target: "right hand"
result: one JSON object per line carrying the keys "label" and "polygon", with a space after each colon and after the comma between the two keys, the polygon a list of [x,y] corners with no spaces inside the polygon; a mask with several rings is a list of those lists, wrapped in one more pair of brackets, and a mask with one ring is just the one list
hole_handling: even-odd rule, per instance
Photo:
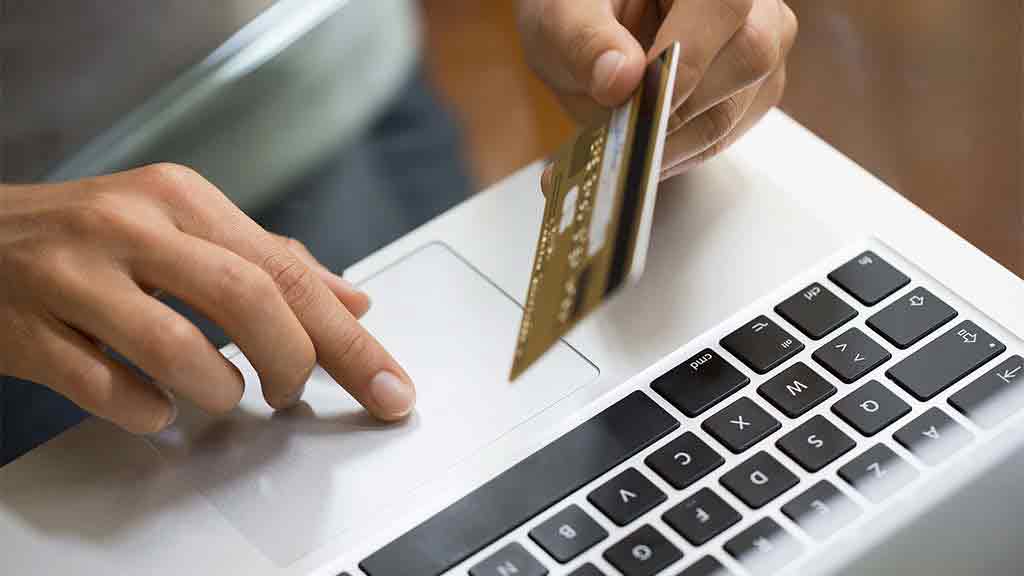
{"label": "right hand", "polygon": [[[159,290],[181,299],[219,325],[242,350],[259,374],[264,399],[275,409],[296,404],[316,361],[376,417],[390,421],[406,416],[414,405],[415,391],[406,372],[356,320],[369,307],[367,296],[316,262],[300,243],[270,234],[233,205],[220,191],[192,170],[168,163],[92,179],[47,185],[0,186],[0,373],[44,384],[90,412],[135,433],[151,433],[166,427],[175,416],[174,397],[187,398],[209,413],[229,412],[241,399],[244,381],[239,371],[213,347],[196,326],[151,295]],[[104,345],[123,355],[155,381],[152,385],[102,351]]]}

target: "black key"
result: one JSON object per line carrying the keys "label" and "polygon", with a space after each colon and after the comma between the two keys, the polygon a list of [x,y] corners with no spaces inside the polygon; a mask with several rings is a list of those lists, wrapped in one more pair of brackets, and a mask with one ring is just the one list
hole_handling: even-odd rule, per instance
{"label": "black key", "polygon": [[667,482],[677,489],[684,489],[723,464],[725,459],[691,432],[686,432],[663,446],[651,454],[645,459],[645,463]]}
{"label": "black key", "polygon": [[726,361],[717,353],[709,348],[704,350],[656,379],[652,384],[652,388],[688,417],[695,417],[749,383],[749,378]]}
{"label": "black key", "polygon": [[762,450],[720,478],[720,482],[747,505],[755,509],[760,508],[784,492],[798,483],[797,477],[774,458]]}
{"label": "black key", "polygon": [[802,362],[797,362],[770,379],[758,388],[758,392],[774,406],[791,419],[804,413],[835,393],[837,389]]}
{"label": "black key", "polygon": [[840,379],[847,383],[852,383],[892,357],[890,353],[857,328],[850,328],[842,334],[815,351],[812,356],[818,362]]}
{"label": "black key", "polygon": [[586,514],[579,506],[572,504],[536,527],[529,532],[529,537],[554,558],[561,563],[565,563],[581,554],[606,538],[609,534],[600,525]]}
{"label": "black key", "polygon": [[971,321],[963,321],[888,370],[886,374],[919,400],[927,400],[954,384],[985,363],[1004,351],[1005,346]]}
{"label": "black key", "polygon": [[825,418],[820,415],[815,415],[791,432],[782,437],[776,444],[779,449],[809,472],[816,472],[837,459],[855,446],[855,442]]}
{"label": "black key", "polygon": [[875,380],[871,380],[833,405],[832,410],[848,424],[866,436],[872,436],[891,424],[911,411],[910,406],[882,384]]}
{"label": "black key", "polygon": [[909,283],[909,278],[871,251],[867,251],[854,258],[828,275],[828,278],[853,296],[864,305],[874,305]]}
{"label": "black key", "polygon": [[806,335],[817,341],[856,316],[857,312],[852,308],[819,283],[813,283],[800,292],[792,296],[775,307],[775,311],[781,316],[796,326]]}
{"label": "black key", "polygon": [[598,568],[591,563],[587,563],[582,565],[572,572],[571,572],[569,576],[606,576]]}
{"label": "black key", "polygon": [[782,507],[782,512],[808,534],[817,540],[824,540],[848,524],[861,514],[861,508],[827,480],[821,480]]}
{"label": "black key", "polygon": [[737,400],[703,422],[702,427],[734,453],[740,453],[780,428],[781,424],[773,417],[749,398],[744,397]]}
{"label": "black key", "polygon": [[738,522],[741,518],[740,514],[720,497],[708,488],[703,488],[694,494],[669,510],[663,516],[663,520],[694,546],[700,546]]}
{"label": "black key", "polygon": [[511,575],[522,576],[544,576],[548,574],[547,569],[536,560],[521,544],[513,542],[503,547],[483,561],[469,569],[469,576],[507,576]]}
{"label": "black key", "polygon": [[765,517],[728,541],[724,546],[727,552],[735,558],[752,574],[768,574],[778,570],[801,555],[802,545],[771,518]]}
{"label": "black key", "polygon": [[676,576],[730,576],[731,574],[717,559],[711,556],[705,556],[682,571]]}
{"label": "black key", "polygon": [[667,497],[654,484],[634,468],[628,468],[589,494],[587,498],[590,502],[619,526],[624,526],[664,501]]}
{"label": "black key", "polygon": [[752,321],[723,338],[720,343],[724,348],[744,362],[751,369],[760,374],[766,373],[802,350],[805,346],[763,314]]}
{"label": "black key", "polygon": [[944,412],[938,408],[932,407],[895,432],[893,436],[904,447],[924,462],[930,465],[936,465],[972,441],[973,435]]}
{"label": "black key", "polygon": [[883,444],[877,444],[838,469],[839,476],[873,502],[880,502],[890,496],[915,478],[919,473],[908,463]]}
{"label": "black key", "polygon": [[955,310],[923,287],[918,287],[893,302],[867,320],[867,324],[894,345],[902,349],[906,349],[951,320],[958,314]]}
{"label": "black key", "polygon": [[682,552],[669,542],[666,538],[650,525],[644,525],[618,543],[609,548],[603,555],[606,560],[626,576],[650,576],[655,574],[683,557]]}
{"label": "black key", "polygon": [[987,373],[949,397],[949,401],[951,405],[978,425],[987,428],[995,426],[1024,406],[1024,388],[1020,384],[1024,379],[1024,358],[1018,355],[1014,355],[1005,360]]}
{"label": "black key", "polygon": [[368,557],[359,566],[370,576],[403,575],[407,574],[438,575],[509,532],[568,495],[677,428],[680,423],[641,391],[635,391],[518,463]]}

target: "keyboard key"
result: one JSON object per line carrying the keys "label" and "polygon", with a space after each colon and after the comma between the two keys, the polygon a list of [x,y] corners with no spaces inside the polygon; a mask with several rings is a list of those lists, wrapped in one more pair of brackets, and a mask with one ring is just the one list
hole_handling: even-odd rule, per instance
{"label": "keyboard key", "polygon": [[895,432],[893,437],[903,446],[921,460],[930,465],[936,465],[972,441],[973,435],[944,412],[938,408],[932,407]]}
{"label": "keyboard key", "polygon": [[682,558],[683,554],[660,533],[650,525],[644,525],[618,543],[609,548],[604,554],[604,558],[613,566],[626,576],[651,576]]}
{"label": "keyboard key", "polygon": [[590,502],[619,526],[624,526],[667,499],[666,495],[641,473],[634,468],[628,468],[589,494],[587,498]]}
{"label": "keyboard key", "polygon": [[547,569],[542,565],[519,543],[510,543],[496,552],[480,563],[469,569],[470,576],[507,576],[511,574],[518,576],[544,576],[548,574]]}
{"label": "keyboard key", "polygon": [[812,356],[819,363],[845,383],[852,383],[892,357],[890,353],[857,328],[851,328],[814,352]]}
{"label": "keyboard key", "polygon": [[579,506],[572,504],[536,527],[529,532],[529,537],[555,559],[561,563],[565,563],[581,554],[606,538],[609,534],[600,525],[586,514]]}
{"label": "keyboard key", "polygon": [[758,388],[758,392],[774,406],[791,419],[801,415],[835,393],[837,389],[802,362],[797,362],[770,379]]}
{"label": "keyboard key", "polygon": [[720,497],[708,488],[703,488],[691,496],[667,511],[663,516],[663,520],[690,543],[695,546],[700,546],[738,522],[741,518],[740,514]]}
{"label": "keyboard key", "polygon": [[1024,358],[1015,354],[1002,362],[989,372],[950,396],[949,403],[979,426],[989,428],[998,424],[1024,406],[1024,386],[1020,386],[1024,379]]}
{"label": "keyboard key", "polygon": [[782,507],[782,512],[809,535],[818,540],[824,540],[848,524],[861,514],[861,508],[827,480],[821,480]]}
{"label": "keyboard key", "polygon": [[912,466],[883,444],[877,444],[838,469],[839,476],[870,500],[877,503],[887,498],[914,479],[919,474]]}
{"label": "keyboard key", "polygon": [[731,576],[731,574],[717,559],[711,556],[705,556],[682,571],[676,576]]}
{"label": "keyboard key", "polygon": [[832,410],[848,424],[866,436],[872,436],[910,412],[910,406],[882,384],[875,380],[871,380],[833,405]]}
{"label": "keyboard key", "polygon": [[692,432],[686,432],[663,446],[651,454],[645,459],[645,463],[667,482],[677,489],[684,489],[723,464],[725,459],[716,452]]}
{"label": "keyboard key", "polygon": [[1005,346],[971,321],[963,321],[888,370],[886,375],[919,400],[928,400],[966,376],[973,371],[1005,350]]}
{"label": "keyboard key", "polygon": [[814,283],[792,296],[775,307],[775,311],[781,316],[793,324],[806,335],[815,340],[819,340],[856,316],[857,312],[852,308],[819,283]]}
{"label": "keyboard key", "polygon": [[359,566],[368,576],[384,576],[412,574],[439,575],[540,513],[568,495],[679,427],[679,422],[644,393],[637,391],[630,394],[513,466],[368,557]]}
{"label": "keyboard key", "polygon": [[761,451],[721,477],[720,482],[747,505],[755,509],[760,508],[784,492],[798,483],[797,477],[774,458],[766,452]]}
{"label": "keyboard key", "polygon": [[727,552],[735,558],[752,574],[769,574],[782,568],[800,555],[803,546],[771,518],[765,517],[728,541],[724,546]]}
{"label": "keyboard key", "polygon": [[766,316],[762,315],[720,340],[721,345],[757,373],[763,374],[768,372],[803,349],[804,345],[798,341]]}
{"label": "keyboard key", "polygon": [[909,283],[909,278],[871,251],[866,251],[829,274],[828,278],[853,296],[864,305],[870,306],[879,302]]}
{"label": "keyboard key", "polygon": [[780,428],[781,424],[773,417],[749,398],[744,397],[737,400],[703,422],[702,427],[730,450],[735,453],[740,453]]}
{"label": "keyboard key", "polygon": [[569,576],[606,576],[598,568],[591,563],[587,563],[582,565],[572,572],[571,572]]}
{"label": "keyboard key", "polygon": [[855,442],[825,418],[820,415],[815,415],[791,432],[782,437],[776,444],[779,449],[809,472],[816,472],[837,459],[855,446]]}
{"label": "keyboard key", "polygon": [[887,340],[901,349],[906,349],[951,320],[958,314],[955,310],[923,287],[918,287],[893,302],[867,320],[867,324]]}
{"label": "keyboard key", "polygon": [[654,380],[652,388],[688,417],[697,416],[749,383],[749,378],[743,374],[711,349],[706,349]]}

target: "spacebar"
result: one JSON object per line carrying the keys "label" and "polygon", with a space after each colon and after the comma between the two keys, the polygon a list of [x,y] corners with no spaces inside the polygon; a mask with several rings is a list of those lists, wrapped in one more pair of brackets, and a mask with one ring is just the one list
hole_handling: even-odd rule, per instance
{"label": "spacebar", "polygon": [[421,574],[439,575],[521,525],[534,516],[678,427],[680,423],[643,393],[638,391],[630,394],[518,463],[368,557],[359,566],[370,576]]}

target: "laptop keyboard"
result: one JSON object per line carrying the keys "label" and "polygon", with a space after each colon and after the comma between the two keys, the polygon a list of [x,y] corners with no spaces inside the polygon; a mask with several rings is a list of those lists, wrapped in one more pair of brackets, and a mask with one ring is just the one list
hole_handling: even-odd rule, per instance
{"label": "laptop keyboard", "polygon": [[358,567],[369,576],[458,573],[474,576],[537,576],[548,574],[645,576],[663,573],[682,576],[769,574],[792,565],[812,548],[858,522],[906,488],[979,441],[980,436],[1024,407],[1024,359],[1016,354],[1005,357],[1006,344],[977,322],[988,323],[968,306],[943,300],[908,266],[870,250],[861,253],[731,330],[723,330],[716,343],[689,356],[363,560]]}

